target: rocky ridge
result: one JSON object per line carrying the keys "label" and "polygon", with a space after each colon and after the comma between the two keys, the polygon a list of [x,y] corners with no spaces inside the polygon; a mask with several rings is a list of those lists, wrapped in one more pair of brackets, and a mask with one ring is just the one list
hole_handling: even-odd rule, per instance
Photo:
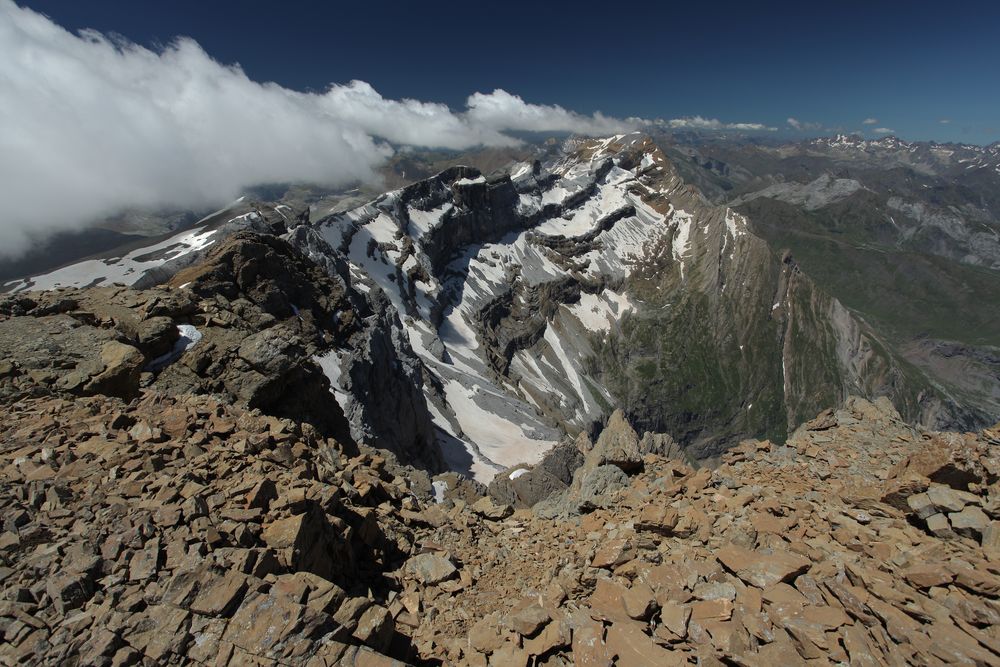
{"label": "rocky ridge", "polygon": [[[201,262],[177,272],[165,286],[140,290],[121,286],[61,289],[12,295],[0,300],[0,352],[8,367],[0,381],[0,391],[14,396],[38,392],[101,393],[130,399],[146,386],[171,395],[210,394],[249,408],[311,424],[347,444],[361,442],[397,452],[404,459],[437,471],[443,467],[415,370],[398,344],[400,325],[377,299],[356,291],[332,268],[319,266],[278,236],[240,231],[212,247]],[[341,405],[331,387],[326,356],[339,354],[338,372],[349,395]],[[379,410],[370,409],[377,399]]]}

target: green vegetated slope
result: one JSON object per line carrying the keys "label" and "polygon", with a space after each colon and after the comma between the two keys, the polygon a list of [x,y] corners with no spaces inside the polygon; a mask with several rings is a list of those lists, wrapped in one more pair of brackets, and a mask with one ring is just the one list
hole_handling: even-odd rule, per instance
{"label": "green vegetated slope", "polygon": [[774,322],[762,322],[754,326],[742,350],[730,326],[724,324],[727,315],[703,295],[677,295],[668,305],[662,296],[645,301],[640,312],[628,315],[622,320],[620,333],[604,339],[597,347],[595,370],[629,415],[645,429],[672,433],[676,438],[695,449],[697,456],[710,453],[750,435],[783,439],[786,433],[786,421],[782,394],[780,332]]}
{"label": "green vegetated slope", "polygon": [[696,239],[700,246],[684,263],[684,276],[665,242],[657,252],[647,254],[647,265],[634,271],[626,289],[639,308],[623,318],[616,332],[597,341],[589,372],[609,389],[632,419],[644,429],[670,432],[698,457],[709,457],[747,437],[760,437],[783,441],[790,429],[824,409],[838,404],[849,394],[879,395],[900,392],[899,403],[917,413],[907,382],[901,382],[895,361],[886,350],[875,344],[850,314],[803,275],[792,258],[776,255],[764,241],[748,234],[741,238],[738,252],[710,250],[724,246],[719,239],[727,231],[719,208],[715,215],[705,213],[706,231]]}
{"label": "green vegetated slope", "polygon": [[[790,431],[825,408],[838,406],[848,395],[889,396],[906,419],[931,423],[942,420],[963,423],[962,409],[930,377],[901,357],[893,342],[856,313],[865,312],[845,289],[851,286],[872,301],[893,305],[892,292],[884,293],[863,258],[869,253],[883,257],[885,250],[865,248],[865,240],[881,235],[877,220],[859,214],[842,227],[843,239],[833,241],[803,224],[800,210],[775,202],[745,207],[751,227],[763,237],[742,236],[736,253],[726,249],[724,211],[698,199],[694,191],[678,208],[700,208],[703,229],[691,237],[696,247],[684,261],[684,272],[671,254],[669,239],[653,252],[647,251],[646,265],[634,271],[626,289],[639,308],[623,318],[615,332],[597,341],[589,372],[611,392],[633,420],[645,429],[669,432],[701,458],[712,456],[748,436],[782,441]],[[782,254],[763,230],[770,227],[785,236],[798,225],[793,254]],[[826,243],[847,248],[848,262],[822,254]],[[941,320],[952,327],[947,310],[942,310]],[[860,200],[847,206],[866,206]]]}
{"label": "green vegetated slope", "polygon": [[886,242],[883,227],[889,222],[876,197],[868,192],[818,210],[806,211],[786,203],[769,199],[756,199],[739,207],[752,221],[755,231],[774,245],[788,247],[807,272],[845,305],[861,314],[895,343],[923,336],[979,345],[1000,346],[1000,281],[996,272]]}

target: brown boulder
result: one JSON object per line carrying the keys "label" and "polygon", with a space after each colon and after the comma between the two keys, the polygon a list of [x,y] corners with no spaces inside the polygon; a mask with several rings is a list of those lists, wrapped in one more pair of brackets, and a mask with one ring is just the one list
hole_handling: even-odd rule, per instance
{"label": "brown boulder", "polygon": [[544,626],[549,622],[551,618],[549,613],[538,604],[531,604],[511,614],[507,619],[507,623],[510,628],[519,634],[525,637],[533,637]]}
{"label": "brown boulder", "polygon": [[264,527],[262,538],[266,544],[277,552],[282,565],[295,571],[303,570],[332,581],[354,571],[353,553],[347,542],[346,530],[333,529],[321,507],[309,501],[305,512],[272,522]]}
{"label": "brown boulder", "polygon": [[405,564],[404,569],[407,574],[426,585],[433,585],[449,579],[455,575],[457,569],[450,560],[443,556],[431,553],[423,553],[410,558]]}
{"label": "brown boulder", "polygon": [[981,459],[989,456],[984,444],[968,436],[957,434],[936,434],[925,444],[896,465],[889,473],[889,481],[903,479],[913,475],[925,477],[932,481],[965,491],[970,483],[985,484],[994,481],[996,474],[986,467]]}

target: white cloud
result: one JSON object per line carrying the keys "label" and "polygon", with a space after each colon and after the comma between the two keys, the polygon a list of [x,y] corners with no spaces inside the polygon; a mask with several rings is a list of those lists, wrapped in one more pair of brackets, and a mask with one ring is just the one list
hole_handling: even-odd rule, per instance
{"label": "white cloud", "polygon": [[874,125],[878,123],[878,119],[870,117],[861,122],[865,125]]}
{"label": "white cloud", "polygon": [[951,120],[947,118],[943,118],[938,121],[941,124],[950,124],[951,122]]}
{"label": "white cloud", "polygon": [[614,134],[625,130],[633,130],[648,122],[637,118],[621,120],[605,116],[599,112],[587,117],[555,105],[535,105],[525,103],[522,98],[497,88],[491,94],[475,93],[468,98],[465,119],[471,126],[496,131],[511,129],[530,131],[553,131],[569,129],[579,134],[598,135]]}
{"label": "white cloud", "polygon": [[693,116],[674,119],[657,121],[658,123],[674,129],[722,130],[757,131],[774,131],[777,129],[760,123],[748,123],[744,122],[732,123],[724,123],[717,119],[698,116]]}
{"label": "white cloud", "polygon": [[635,129],[641,120],[581,115],[558,106],[534,105],[502,90],[469,96],[466,110],[457,113],[442,103],[386,99],[364,81],[332,86],[323,94],[301,93],[270,83],[255,83],[238,67],[217,63],[193,40],[181,39],[158,52],[86,31],[75,36],[43,16],[6,0],[0,0],[0,202],[0,256],[12,256],[24,251],[36,239],[61,230],[74,229],[126,207],[208,207],[231,199],[248,186],[267,182],[308,181],[334,185],[375,178],[376,169],[394,152],[387,142],[459,149],[479,145],[509,145],[519,143],[504,132],[520,130],[604,134]]}
{"label": "white cloud", "polygon": [[812,131],[822,129],[822,124],[814,122],[807,122],[799,120],[793,117],[788,117],[786,123],[793,129],[797,131]]}
{"label": "white cloud", "polygon": [[882,134],[893,134],[896,132],[893,129],[884,127],[878,127],[871,130],[875,133]]}

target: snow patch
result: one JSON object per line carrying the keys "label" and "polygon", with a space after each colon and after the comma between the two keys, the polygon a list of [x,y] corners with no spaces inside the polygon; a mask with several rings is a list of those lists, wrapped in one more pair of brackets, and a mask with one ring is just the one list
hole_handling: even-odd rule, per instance
{"label": "snow patch", "polygon": [[683,259],[690,249],[690,237],[693,221],[693,216],[686,212],[678,209],[673,212],[672,219],[676,221],[676,228],[672,244],[672,252],[674,259],[680,263],[680,270],[682,279],[684,274],[684,263]]}
{"label": "snow patch", "polygon": [[445,494],[449,488],[448,482],[442,480],[432,482],[432,485],[435,503],[440,504],[445,501]]}
{"label": "snow patch", "polygon": [[419,239],[426,234],[440,225],[441,220],[445,213],[453,208],[453,204],[449,202],[428,211],[425,211],[411,207],[408,210],[410,222],[410,232],[415,240]]}
{"label": "snow patch", "polygon": [[331,385],[330,389],[341,408],[346,412],[350,400],[350,396],[343,388],[340,381],[342,371],[341,368],[341,359],[339,353],[335,350],[331,350],[319,355],[315,355],[313,358],[330,381]]}
{"label": "snow patch", "polygon": [[[167,262],[209,246],[215,242],[214,236],[218,230],[203,231],[203,228],[197,228],[171,237],[159,243],[134,250],[120,258],[87,260],[38,276],[25,280],[14,292],[27,289],[48,290],[60,287],[81,287],[93,284],[111,284],[118,283],[133,285],[144,276],[146,272]],[[155,259],[142,259],[152,254],[159,254]]]}
{"label": "snow patch", "polygon": [[606,333],[627,311],[635,309],[628,297],[611,290],[605,290],[598,294],[582,293],[578,303],[565,307],[589,330],[595,332]]}
{"label": "snow patch", "polygon": [[196,327],[186,324],[176,325],[180,337],[175,342],[171,350],[149,362],[146,369],[152,371],[157,371],[176,361],[185,352],[190,349],[202,339],[202,334]]}
{"label": "snow patch", "polygon": [[445,390],[448,402],[452,408],[464,434],[475,444],[489,460],[504,467],[523,462],[531,464],[539,461],[546,451],[556,445],[557,441],[535,439],[526,434],[522,427],[480,406],[476,399],[486,391],[475,387],[470,388],[455,380],[449,380],[445,386]]}

